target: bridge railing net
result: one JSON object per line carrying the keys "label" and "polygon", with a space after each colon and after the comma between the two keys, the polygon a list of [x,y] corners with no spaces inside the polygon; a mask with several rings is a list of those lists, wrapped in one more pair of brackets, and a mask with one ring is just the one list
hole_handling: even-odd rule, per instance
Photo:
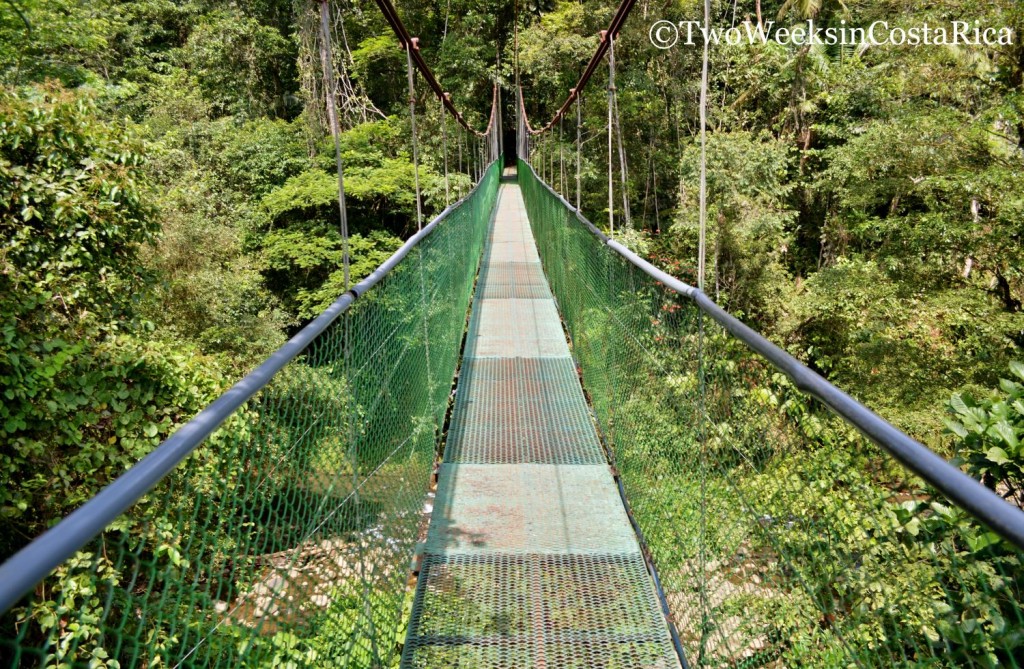
{"label": "bridge railing net", "polygon": [[1019,666],[1024,660],[1024,570],[1020,552],[932,491],[879,448],[794,386],[684,297],[660,284],[606,245],[521,162],[520,181],[543,265],[571,339],[602,437],[621,476],[629,502],[660,576],[690,667]]}
{"label": "bridge railing net", "polygon": [[496,194],[499,168],[495,161],[476,190],[296,358],[156,488],[36,588],[34,594],[4,616],[0,646],[1,666],[146,666],[387,667],[397,663],[407,602],[410,560],[425,520],[423,509],[455,369],[473,283]]}

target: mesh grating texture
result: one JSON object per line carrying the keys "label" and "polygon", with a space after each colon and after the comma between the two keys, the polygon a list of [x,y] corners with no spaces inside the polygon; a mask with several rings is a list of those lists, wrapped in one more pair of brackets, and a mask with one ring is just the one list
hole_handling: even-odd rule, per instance
{"label": "mesh grating texture", "polygon": [[657,602],[641,555],[637,553],[623,555],[427,556],[417,588],[403,668],[463,667],[494,669],[628,667],[638,669],[665,669],[678,666],[657,607]]}
{"label": "mesh grating texture", "polygon": [[475,304],[467,340],[466,357],[529,357],[568,357],[569,351],[554,302],[550,299],[482,299]]}
{"label": "mesh grating texture", "polygon": [[639,548],[608,468],[603,465],[492,465],[442,464],[426,549],[428,553],[552,553],[581,553],[638,552]]}
{"label": "mesh grating texture", "polygon": [[539,263],[513,262],[492,262],[481,272],[480,281],[482,285],[481,295],[483,299],[509,299],[514,298],[537,299],[551,299],[552,295]]}
{"label": "mesh grating texture", "polygon": [[508,284],[488,283],[482,293],[483,299],[551,299],[552,296],[547,286],[537,286],[526,284]]}
{"label": "mesh grating texture", "polygon": [[547,282],[540,264],[528,262],[492,262],[481,269],[480,280],[487,288],[494,285],[513,284],[547,287]]}
{"label": "mesh grating texture", "polygon": [[540,259],[535,245],[531,242],[527,242],[515,240],[509,241],[502,241],[492,240],[487,253],[485,260],[495,262],[534,262],[539,263]]}
{"label": "mesh grating texture", "polygon": [[548,285],[539,263],[518,186],[503,185],[477,288],[448,436],[402,661],[402,667],[464,667],[477,669],[613,667],[623,669],[679,667],[642,554],[604,455]]}
{"label": "mesh grating texture", "polygon": [[478,358],[465,360],[458,387],[445,458],[447,462],[486,463],[602,464],[606,461],[581,390],[571,358]]}

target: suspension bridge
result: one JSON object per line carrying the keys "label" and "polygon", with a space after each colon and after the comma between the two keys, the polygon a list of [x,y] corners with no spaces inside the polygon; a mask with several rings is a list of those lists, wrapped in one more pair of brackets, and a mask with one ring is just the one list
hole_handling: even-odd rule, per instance
{"label": "suspension bridge", "polygon": [[[550,123],[532,129],[516,88],[516,147],[502,145],[500,89],[495,86],[487,128],[474,132],[443,91],[390,2],[377,0],[407,55],[415,162],[417,72],[450,117],[473,137],[472,189],[424,225],[417,181],[418,231],[386,263],[354,285],[266,361],[91,500],[0,565],[0,662],[10,666],[561,667],[1020,666],[1024,642],[1021,582],[1024,514],[804,366],[692,287],[656,268],[588,220],[571,195],[562,148],[541,153],[545,138],[567,118],[602,61],[609,62],[608,213],[614,212],[614,43],[633,3],[620,6],[578,83]],[[338,149],[339,209],[345,221],[343,167]],[[334,71],[324,70],[329,112]],[[328,113],[337,142],[337,115]]]}

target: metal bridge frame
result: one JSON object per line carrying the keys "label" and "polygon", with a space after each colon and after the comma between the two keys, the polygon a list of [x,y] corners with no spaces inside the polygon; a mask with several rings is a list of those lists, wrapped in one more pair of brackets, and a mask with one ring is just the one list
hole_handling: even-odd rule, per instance
{"label": "metal bridge frame", "polygon": [[[480,187],[479,183],[466,197],[450,205],[365,279],[359,282],[261,364],[124,474],[0,566],[0,612],[6,611],[38,583],[134,504],[191,453],[236,410],[268,384],[275,374],[302,352],[358,299],[388,274],[419,243]],[[789,378],[797,388],[820,401],[913,472],[1020,549],[1024,549],[1024,514],[974,479],[898,429],[721,308],[703,292],[663,272],[599,230],[568,201],[538,178],[541,184],[605,245],[672,291],[689,298],[702,311]],[[521,165],[537,173],[523,160]]]}

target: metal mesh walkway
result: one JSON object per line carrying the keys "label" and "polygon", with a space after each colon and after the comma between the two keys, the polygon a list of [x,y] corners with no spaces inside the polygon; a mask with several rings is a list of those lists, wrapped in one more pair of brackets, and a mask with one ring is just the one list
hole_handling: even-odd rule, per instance
{"label": "metal mesh walkway", "polygon": [[538,255],[518,184],[503,183],[479,279],[445,455],[402,663],[403,667],[461,667],[488,668],[577,667],[660,668],[679,667],[641,552],[599,443]]}

